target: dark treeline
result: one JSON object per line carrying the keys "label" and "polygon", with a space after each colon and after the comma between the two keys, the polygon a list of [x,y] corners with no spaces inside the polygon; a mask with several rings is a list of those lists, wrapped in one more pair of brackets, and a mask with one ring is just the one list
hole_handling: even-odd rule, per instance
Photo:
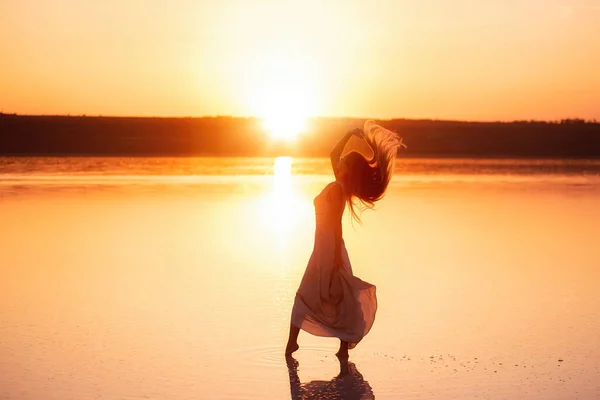
{"label": "dark treeline", "polygon": [[[89,117],[83,116],[25,116],[10,114],[0,114],[0,155],[97,155],[120,156],[268,156],[283,154],[302,156],[326,156],[340,135],[350,129],[362,126],[363,119],[333,118],[314,118],[309,121],[307,131],[290,143],[274,141],[257,118],[212,117],[188,118]],[[553,122],[520,121],[510,122],[472,122],[396,119],[380,121],[382,125],[399,133],[408,147],[403,154],[415,157],[553,157],[600,158],[600,124],[576,119]]]}

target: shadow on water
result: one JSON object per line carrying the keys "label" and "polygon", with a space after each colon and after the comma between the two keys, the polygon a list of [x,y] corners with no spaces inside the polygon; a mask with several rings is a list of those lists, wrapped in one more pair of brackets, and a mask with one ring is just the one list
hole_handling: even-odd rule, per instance
{"label": "shadow on water", "polygon": [[340,373],[335,377],[328,381],[317,380],[305,383],[301,383],[298,373],[299,362],[291,356],[286,358],[289,375],[291,395],[291,400],[322,399],[332,400],[337,399],[360,400],[369,400],[375,398],[372,389],[367,381],[365,381],[362,375],[357,369],[354,363],[349,362],[347,358],[338,358],[340,365]]}

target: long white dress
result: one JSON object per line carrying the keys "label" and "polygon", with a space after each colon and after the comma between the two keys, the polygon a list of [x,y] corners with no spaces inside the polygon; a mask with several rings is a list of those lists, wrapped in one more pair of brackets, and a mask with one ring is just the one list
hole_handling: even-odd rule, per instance
{"label": "long white dress", "polygon": [[342,263],[341,267],[335,265],[335,229],[341,230],[341,220],[344,209],[344,201],[336,205],[331,195],[332,186],[340,183],[332,182],[324,188],[314,200],[316,215],[316,226],[314,248],[295,298],[291,320],[291,324],[316,336],[335,337],[349,343],[349,348],[354,348],[370,330],[374,322],[377,308],[376,287],[354,276],[348,254],[342,239],[341,252]]}

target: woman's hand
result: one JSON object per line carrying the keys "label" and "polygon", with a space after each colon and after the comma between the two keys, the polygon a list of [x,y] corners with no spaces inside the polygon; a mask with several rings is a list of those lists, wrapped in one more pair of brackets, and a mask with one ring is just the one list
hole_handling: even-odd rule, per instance
{"label": "woman's hand", "polygon": [[363,130],[359,128],[354,129],[349,131],[341,138],[332,151],[330,155],[330,158],[333,171],[337,180],[338,176],[337,165],[338,165],[340,158],[346,145],[352,136],[356,136],[363,139],[365,138]]}
{"label": "woman's hand", "polygon": [[356,128],[348,132],[360,138],[364,138],[364,131],[360,128]]}

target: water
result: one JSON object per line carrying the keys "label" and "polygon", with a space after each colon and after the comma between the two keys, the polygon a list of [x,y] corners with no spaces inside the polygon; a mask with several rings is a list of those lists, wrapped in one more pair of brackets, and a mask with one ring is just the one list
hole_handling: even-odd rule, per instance
{"label": "water", "polygon": [[600,241],[600,161],[439,160],[402,160],[385,199],[357,225],[344,218],[344,235],[356,275],[377,285],[379,308],[373,331],[351,353],[349,373],[338,378],[337,340],[300,334],[297,364],[287,365],[283,355],[294,294],[312,249],[314,225],[312,199],[332,177],[326,159],[308,159],[280,160],[264,159],[139,159],[102,158],[0,159],[0,399],[282,399],[324,396],[328,398],[427,399],[517,398],[540,399],[600,399]]}

